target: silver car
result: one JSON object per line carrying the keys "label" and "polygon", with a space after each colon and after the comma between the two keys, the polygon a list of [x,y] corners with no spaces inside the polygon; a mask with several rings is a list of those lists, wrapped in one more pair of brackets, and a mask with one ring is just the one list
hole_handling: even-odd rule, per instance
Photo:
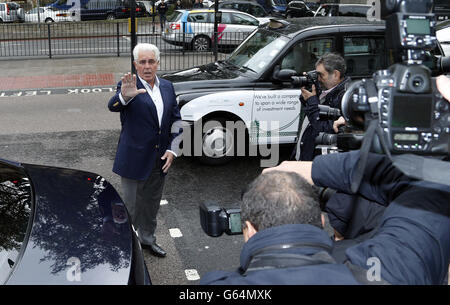
{"label": "silver car", "polygon": [[66,10],[59,10],[49,7],[36,7],[25,13],[25,22],[34,22],[32,23],[41,22],[50,23],[55,22],[70,21],[74,21],[73,14],[74,16],[74,12],[70,12]]}
{"label": "silver car", "polygon": [[[198,51],[207,51],[213,46],[214,38],[214,9],[194,9],[189,11],[185,10],[177,10],[167,19],[167,23],[162,38],[167,43],[180,46]],[[221,21],[218,25],[218,47],[224,49],[233,49],[261,24],[269,21],[269,18],[257,18],[247,13],[231,10],[220,10],[222,16]]]}
{"label": "silver car", "polygon": [[0,3],[0,23],[7,22],[14,22],[18,21],[20,22],[24,21],[24,14],[23,10],[20,6],[20,5],[14,2],[7,2],[5,3]]}

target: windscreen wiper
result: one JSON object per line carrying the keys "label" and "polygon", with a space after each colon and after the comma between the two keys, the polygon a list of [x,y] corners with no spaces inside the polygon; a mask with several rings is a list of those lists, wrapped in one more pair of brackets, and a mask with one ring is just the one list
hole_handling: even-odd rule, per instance
{"label": "windscreen wiper", "polygon": [[236,69],[235,70],[240,68],[240,67],[236,65],[225,60],[226,61],[219,61],[223,64],[230,68]]}
{"label": "windscreen wiper", "polygon": [[256,71],[251,68],[247,66],[241,66],[241,70],[242,69],[256,73],[258,73]]}

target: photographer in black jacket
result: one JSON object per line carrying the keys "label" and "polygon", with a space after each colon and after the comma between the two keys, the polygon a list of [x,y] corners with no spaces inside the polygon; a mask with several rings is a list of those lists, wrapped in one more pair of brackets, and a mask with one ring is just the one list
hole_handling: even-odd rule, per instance
{"label": "photographer in black jacket", "polygon": [[300,99],[305,115],[302,125],[299,129],[298,141],[293,153],[295,160],[301,160],[308,161],[313,160],[314,156],[315,140],[319,132],[334,133],[333,124],[334,120],[321,120],[319,117],[319,104],[326,105],[335,108],[341,109],[341,101],[344,94],[346,84],[350,82],[350,78],[345,76],[346,70],[345,60],[340,55],[332,53],[326,53],[319,58],[315,65],[318,76],[318,80],[322,91],[319,96],[315,93],[319,88],[312,87],[312,93],[305,88],[301,88],[302,93]]}

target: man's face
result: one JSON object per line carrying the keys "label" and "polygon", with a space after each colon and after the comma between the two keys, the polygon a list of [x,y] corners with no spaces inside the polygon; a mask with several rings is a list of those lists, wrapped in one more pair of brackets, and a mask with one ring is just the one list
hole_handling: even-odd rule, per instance
{"label": "man's face", "polygon": [[332,73],[328,73],[325,69],[324,64],[320,64],[316,66],[316,70],[318,73],[318,79],[322,89],[327,90],[332,88],[339,84],[341,82],[340,77],[340,72],[336,70],[335,69]]}
{"label": "man's face", "polygon": [[153,51],[142,51],[138,53],[138,58],[134,62],[135,67],[137,72],[139,76],[147,82],[153,84],[155,79],[156,73],[158,69],[158,62]]}

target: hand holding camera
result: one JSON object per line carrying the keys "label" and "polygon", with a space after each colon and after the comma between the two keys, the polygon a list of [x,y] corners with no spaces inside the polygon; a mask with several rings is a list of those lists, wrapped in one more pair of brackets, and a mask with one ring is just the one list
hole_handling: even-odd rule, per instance
{"label": "hand holding camera", "polygon": [[301,88],[301,94],[304,100],[306,101],[311,97],[316,95],[316,88],[314,84],[312,86],[312,91],[309,91],[304,87]]}

